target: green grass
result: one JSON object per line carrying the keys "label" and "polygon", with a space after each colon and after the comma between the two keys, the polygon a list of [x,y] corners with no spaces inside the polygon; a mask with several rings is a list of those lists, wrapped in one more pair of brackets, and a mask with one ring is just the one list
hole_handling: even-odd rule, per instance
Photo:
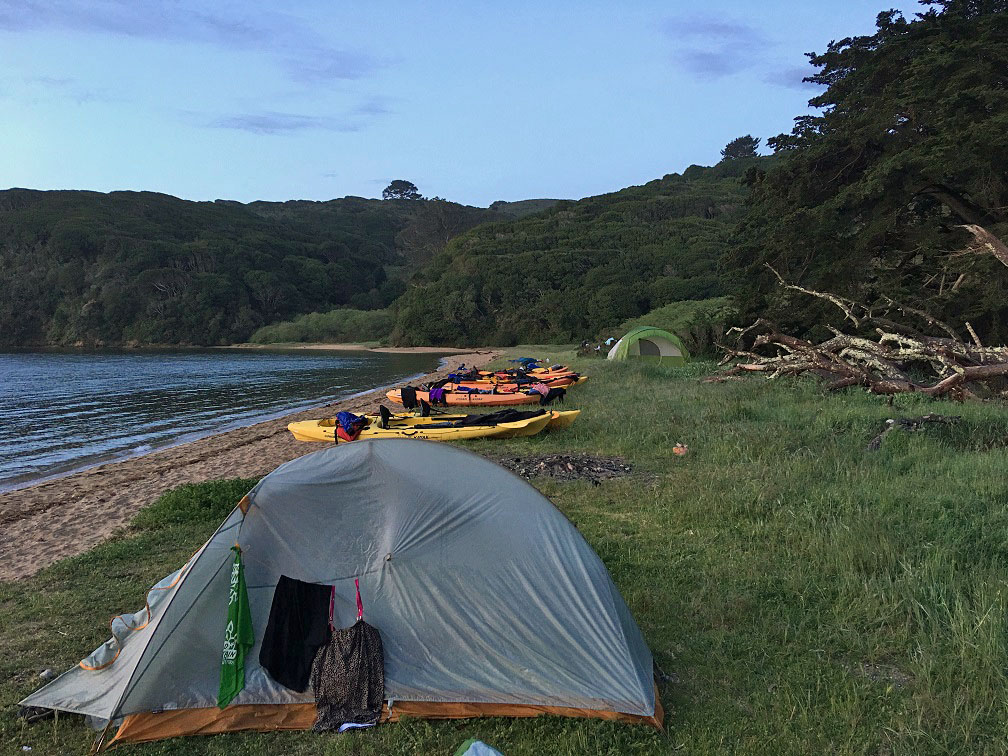
{"label": "green grass", "polygon": [[[571,430],[524,440],[469,442],[468,448],[491,454],[529,454],[560,450],[624,456],[636,466],[633,476],[603,483],[534,481],[575,523],[605,562],[631,608],[659,664],[672,680],[664,692],[667,734],[640,727],[559,718],[400,723],[349,736],[298,734],[237,734],[122,748],[124,754],[450,754],[465,738],[479,737],[507,754],[741,753],[1003,753],[1008,751],[1008,640],[1008,409],[1002,404],[940,404],[913,396],[897,397],[894,407],[861,392],[826,396],[814,381],[698,383],[713,365],[698,362],[680,369],[576,359],[554,347],[521,347],[515,354],[540,353],[590,372],[591,380],[571,391],[567,406],[586,410]],[[172,493],[139,515],[127,533],[83,556],[63,562],[24,582],[0,584],[0,752],[17,752],[26,743],[37,753],[84,752],[92,737],[77,718],[24,726],[14,718],[13,703],[39,685],[38,670],[70,666],[105,638],[108,616],[140,605],[144,588],[182,563],[211,532],[252,481],[194,485]],[[879,452],[865,450],[886,417],[929,412],[963,415],[961,425],[887,435]],[[690,447],[686,457],[673,457],[670,446],[681,441]]]}

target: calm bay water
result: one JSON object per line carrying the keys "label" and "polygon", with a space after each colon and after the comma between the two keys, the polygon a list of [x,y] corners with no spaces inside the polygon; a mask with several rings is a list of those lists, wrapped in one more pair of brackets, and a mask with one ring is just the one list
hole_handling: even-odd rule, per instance
{"label": "calm bay water", "polygon": [[60,352],[0,353],[0,491],[109,460],[134,455],[345,397],[436,369],[440,358],[432,354],[392,354],[361,352],[188,350],[171,351],[64,353]]}

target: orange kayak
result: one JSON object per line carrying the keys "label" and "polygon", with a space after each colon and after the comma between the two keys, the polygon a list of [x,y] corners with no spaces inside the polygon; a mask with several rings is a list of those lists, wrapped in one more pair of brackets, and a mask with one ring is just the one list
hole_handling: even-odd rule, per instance
{"label": "orange kayak", "polygon": [[576,377],[580,374],[567,368],[561,371],[537,373],[539,372],[525,373],[514,371],[479,371],[479,377],[472,380],[513,380],[516,376],[541,380],[549,380]]}
{"label": "orange kayak", "polygon": [[550,368],[534,368],[531,370],[519,370],[516,368],[511,368],[507,370],[481,370],[482,375],[509,375],[520,372],[526,375],[569,375],[575,371],[565,365],[555,365]]}
{"label": "orange kayak", "polygon": [[[495,387],[500,392],[512,392],[520,390],[521,386],[517,383],[504,381],[500,380],[496,381],[484,379],[465,381],[457,384],[453,383],[447,383],[442,386],[448,390],[457,390],[459,386],[464,387],[484,389],[490,389]],[[540,382],[550,387],[568,387],[578,382],[578,378],[573,375],[569,377],[544,379]]]}
{"label": "orange kayak", "polygon": [[[501,406],[538,403],[541,397],[540,393],[530,393],[522,392],[489,394],[471,393],[460,393],[453,391],[446,391],[444,396],[445,402],[448,406]],[[389,400],[398,404],[402,404],[401,390],[397,389],[387,391],[386,395]],[[422,400],[430,403],[429,391],[416,390],[416,397],[418,401]]]}

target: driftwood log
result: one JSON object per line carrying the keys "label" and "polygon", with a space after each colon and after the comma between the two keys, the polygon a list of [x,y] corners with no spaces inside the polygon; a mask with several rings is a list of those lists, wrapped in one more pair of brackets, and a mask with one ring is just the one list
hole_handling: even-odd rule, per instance
{"label": "driftwood log", "polygon": [[[808,289],[787,282],[768,264],[783,288],[833,303],[841,312],[854,333],[847,333],[828,325],[832,337],[817,343],[781,332],[774,324],[762,318],[746,328],[731,328],[725,336],[734,338],[734,345],[720,345],[725,354],[721,378],[757,372],[773,377],[811,373],[825,380],[830,391],[859,385],[876,394],[889,395],[913,391],[934,397],[970,398],[1008,395],[1008,346],[985,346],[969,323],[963,324],[971,339],[962,339],[953,327],[930,314],[886,297],[872,307],[836,294]],[[1001,241],[980,227],[967,227],[975,241],[964,253],[991,254],[1008,266],[1008,249]]]}

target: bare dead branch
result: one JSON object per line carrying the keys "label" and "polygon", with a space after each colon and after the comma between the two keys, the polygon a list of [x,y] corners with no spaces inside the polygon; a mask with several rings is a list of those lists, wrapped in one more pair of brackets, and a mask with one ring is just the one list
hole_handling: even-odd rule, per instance
{"label": "bare dead branch", "polygon": [[857,303],[837,295],[806,289],[793,284],[787,283],[779,273],[769,263],[765,263],[766,267],[770,269],[778,279],[781,284],[785,288],[804,293],[831,302],[844,312],[846,318],[850,319],[856,327],[860,326],[860,321],[853,313],[853,309],[858,306]]}
{"label": "bare dead branch", "polygon": [[998,238],[981,226],[974,224],[963,224],[961,227],[967,230],[974,238],[974,242],[966,249],[978,254],[989,253],[1005,265],[1008,266],[1008,246]]}
{"label": "bare dead branch", "polygon": [[914,315],[923,318],[928,325],[932,326],[936,326],[954,339],[960,338],[953,328],[929,313],[921,310],[904,305],[886,296],[882,298],[891,306],[895,308],[902,313]]}
{"label": "bare dead branch", "polygon": [[829,391],[860,385],[872,393],[884,395],[917,392],[934,397],[965,398],[1001,394],[1008,396],[1008,346],[985,347],[970,323],[965,325],[973,341],[963,341],[952,327],[925,311],[906,306],[888,297],[882,298],[886,305],[904,316],[923,320],[928,328],[940,330],[940,335],[933,335],[874,313],[870,307],[834,294],[807,289],[787,283],[775,269],[768,265],[783,287],[831,302],[856,326],[875,325],[875,338],[847,333],[828,325],[832,337],[817,343],[780,332],[774,324],[761,318],[746,328],[734,328],[729,332],[737,338],[735,347],[723,346],[725,375],[736,376],[747,373],[761,373],[771,378],[812,373],[825,381]]}

